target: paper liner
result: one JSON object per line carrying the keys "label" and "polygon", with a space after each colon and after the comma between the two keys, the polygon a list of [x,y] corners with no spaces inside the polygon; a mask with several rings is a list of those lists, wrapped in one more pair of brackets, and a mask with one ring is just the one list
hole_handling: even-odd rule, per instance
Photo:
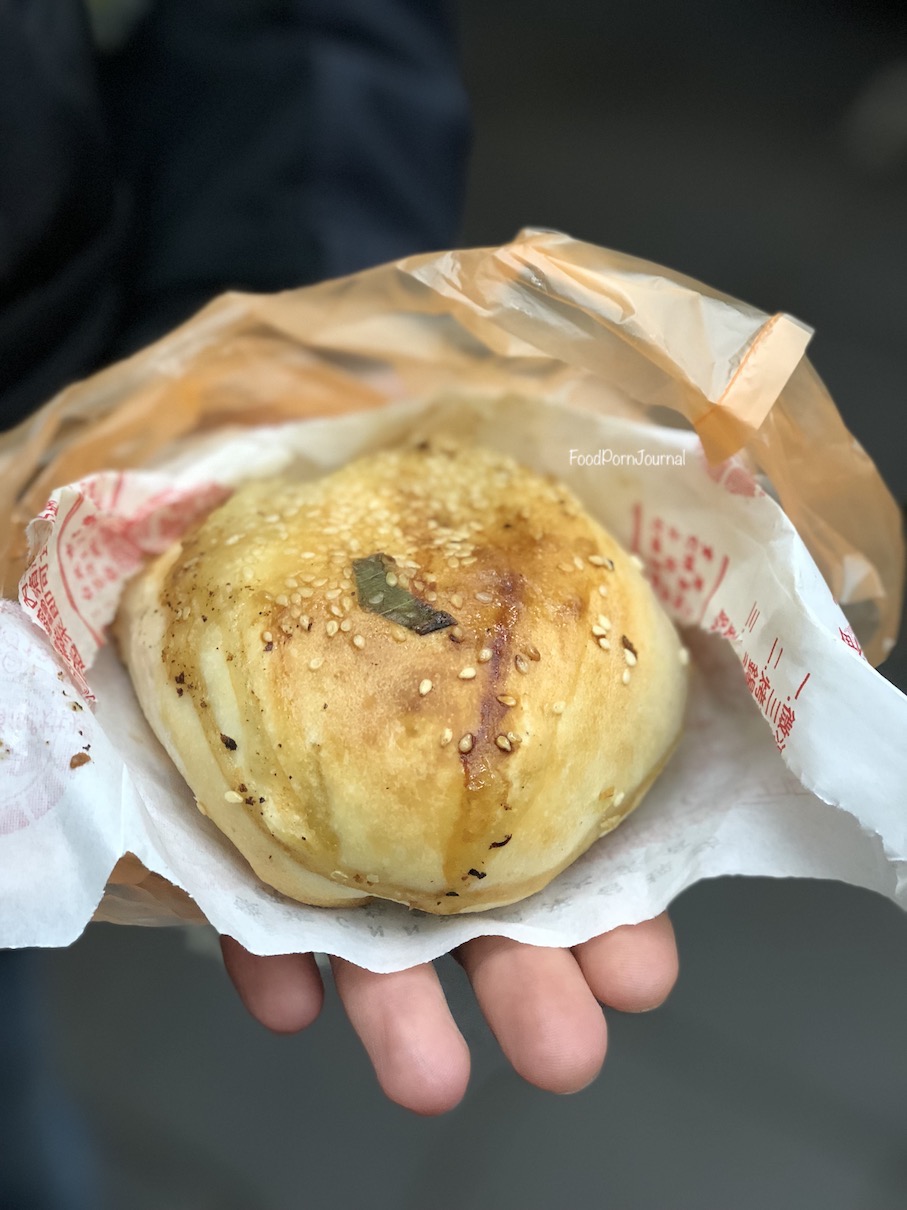
{"label": "paper liner", "polygon": [[[261,885],[225,838],[194,808],[193,798],[140,716],[127,674],[108,646],[84,674],[97,700],[93,710],[77,693],[45,634],[12,602],[0,610],[0,660],[8,675],[0,713],[8,760],[0,812],[0,945],[62,944],[76,937],[98,907],[110,871],[125,852],[175,889],[159,914],[161,922],[198,912],[257,953],[325,950],[376,970],[397,969],[438,956],[471,936],[494,933],[538,944],[572,945],[606,929],[652,916],[698,878],[731,873],[838,877],[907,903],[907,757],[900,742],[907,723],[907,700],[874,671],[792,523],[740,459],[710,465],[696,435],[521,396],[481,397],[469,396],[390,406],[336,419],[197,435],[157,459],[155,469],[123,476],[117,500],[185,500],[186,509],[243,479],[285,470],[307,479],[362,453],[438,427],[503,451],[566,482],[625,545],[639,554],[664,605],[687,632],[695,660],[690,716],[679,750],[639,810],[540,893],[506,910],[439,919],[379,901],[359,909],[323,910],[292,903]],[[158,885],[134,868],[101,912],[114,919],[153,922]],[[118,513],[107,474],[51,495],[57,502],[73,491],[105,520],[101,531],[116,534]],[[54,540],[62,510],[51,508],[35,538],[65,565],[67,543]],[[92,602],[91,626],[101,630],[117,594],[107,590]]]}

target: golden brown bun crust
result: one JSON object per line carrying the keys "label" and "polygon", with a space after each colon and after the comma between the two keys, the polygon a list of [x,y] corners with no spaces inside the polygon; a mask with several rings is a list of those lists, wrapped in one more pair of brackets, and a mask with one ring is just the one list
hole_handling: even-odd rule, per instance
{"label": "golden brown bun crust", "polygon": [[[565,489],[493,452],[438,440],[369,456],[313,484],[257,483],[244,488],[131,583],[118,622],[121,647],[146,715],[211,820],[229,836],[265,883],[300,901],[329,907],[385,897],[441,915],[510,904],[540,889],[634,808],[679,739],[687,682],[680,641],[636,564]],[[458,623],[421,636],[358,603],[355,561],[379,552],[395,560],[400,585]]]}

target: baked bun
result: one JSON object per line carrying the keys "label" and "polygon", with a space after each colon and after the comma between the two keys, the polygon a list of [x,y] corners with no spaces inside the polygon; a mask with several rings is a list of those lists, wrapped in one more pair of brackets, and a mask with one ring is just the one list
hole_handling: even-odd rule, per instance
{"label": "baked bun", "polygon": [[686,693],[685,651],[637,565],[565,488],[496,453],[437,438],[362,458],[315,483],[257,482],[243,488],[130,583],[118,619],[120,646],[146,717],[196,796],[200,810],[227,835],[263,881],[293,899],[322,907],[386,898],[439,915],[506,906],[539,890],[634,809],[679,739]]}

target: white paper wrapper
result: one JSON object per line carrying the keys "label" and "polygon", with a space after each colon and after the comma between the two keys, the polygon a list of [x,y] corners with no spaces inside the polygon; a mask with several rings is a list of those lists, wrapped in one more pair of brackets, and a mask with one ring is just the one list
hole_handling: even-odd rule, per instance
{"label": "white paper wrapper", "polygon": [[[61,945],[76,939],[92,915],[114,862],[127,851],[191,896],[214,927],[261,954],[313,950],[340,955],[373,970],[389,971],[432,959],[477,934],[495,934],[541,945],[573,945],[609,929],[651,917],[696,880],[726,873],[834,878],[877,890],[907,907],[907,699],[870,667],[801,540],[780,508],[737,461],[708,468],[697,436],[522,398],[399,405],[344,417],[196,437],[148,471],[100,475],[54,493],[50,507],[31,529],[34,558],[22,582],[20,602],[0,605],[0,728],[4,774],[0,787],[0,946]],[[667,609],[686,630],[694,664],[688,725],[678,751],[640,809],[542,892],[511,908],[438,919],[381,901],[356,909],[326,911],[293,903],[262,885],[219,832],[196,810],[191,794],[150,732],[115,652],[96,643],[140,554],[167,545],[181,509],[187,520],[232,484],[281,471],[313,478],[369,450],[436,428],[450,429],[560,478],[628,548],[638,553]],[[75,687],[83,674],[96,703]]]}

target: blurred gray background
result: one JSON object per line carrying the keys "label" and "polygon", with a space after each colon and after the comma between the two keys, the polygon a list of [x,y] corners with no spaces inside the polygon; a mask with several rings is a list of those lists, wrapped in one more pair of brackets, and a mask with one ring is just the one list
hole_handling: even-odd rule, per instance
{"label": "blurred gray background", "polygon": [[[610,1016],[610,1054],[600,1081],[576,1097],[558,1098],[529,1089],[508,1069],[477,1012],[461,971],[448,959],[439,966],[475,1062],[465,1103],[445,1118],[422,1121],[385,1102],[330,987],[324,1013],[313,1029],[293,1039],[272,1038],[245,1016],[213,954],[208,934],[93,926],[73,948],[40,958],[52,1005],[53,1058],[98,1141],[110,1210],[273,1210],[366,1204],[373,1210],[544,1210],[565,1206],[644,1210],[903,1210],[907,1202],[907,919],[886,901],[840,884],[738,879],[699,885],[673,905],[683,973],[670,1003],[652,1016]],[[570,0],[459,0],[464,70],[474,103],[476,139],[463,242],[500,243],[524,225],[550,226],[675,267],[771,311],[788,310],[818,329],[810,353],[853,431],[876,460],[899,501],[907,499],[907,58],[902,5],[755,0],[746,6],[707,0],[638,0],[633,6]],[[907,646],[902,642],[883,671],[907,689]]]}

